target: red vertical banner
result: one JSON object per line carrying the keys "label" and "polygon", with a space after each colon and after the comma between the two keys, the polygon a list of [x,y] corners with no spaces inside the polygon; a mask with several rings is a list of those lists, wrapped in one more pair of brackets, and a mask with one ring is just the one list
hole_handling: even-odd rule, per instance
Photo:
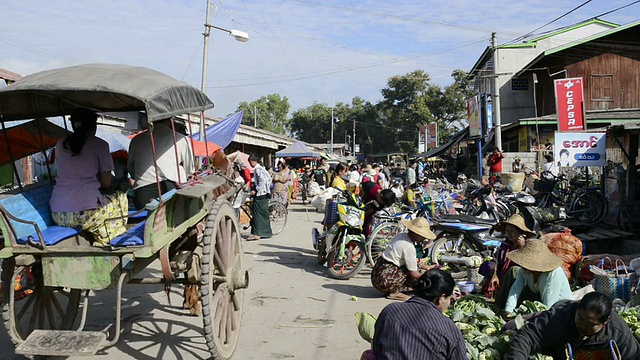
{"label": "red vertical banner", "polygon": [[569,78],[554,80],[554,84],[558,122],[558,131],[579,131],[584,130],[584,109],[583,105],[584,99],[583,86],[583,82],[582,78]]}

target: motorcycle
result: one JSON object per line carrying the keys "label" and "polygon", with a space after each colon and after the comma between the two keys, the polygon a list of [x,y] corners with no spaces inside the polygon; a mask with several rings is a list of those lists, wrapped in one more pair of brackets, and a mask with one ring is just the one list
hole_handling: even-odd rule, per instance
{"label": "motorcycle", "polygon": [[328,262],[328,272],[330,276],[337,279],[346,280],[356,275],[364,266],[367,260],[366,251],[366,240],[363,229],[365,214],[365,208],[356,196],[347,192],[343,192],[335,199],[328,202],[325,211],[325,232],[321,234],[317,228],[312,228],[312,238],[313,246],[317,253],[318,263],[322,265]]}
{"label": "motorcycle", "polygon": [[443,215],[433,227],[434,231],[440,232],[433,244],[430,255],[432,263],[449,267],[454,278],[466,277],[468,267],[478,268],[485,257],[490,256],[495,248],[499,246],[504,238],[492,235],[492,227],[498,222],[493,219],[484,219],[468,215]]}

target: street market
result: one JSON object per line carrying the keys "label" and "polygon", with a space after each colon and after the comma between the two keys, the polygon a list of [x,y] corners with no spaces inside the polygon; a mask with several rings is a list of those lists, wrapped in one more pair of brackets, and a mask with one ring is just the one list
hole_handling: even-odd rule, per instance
{"label": "street market", "polygon": [[454,69],[448,85],[435,84],[423,69],[389,77],[377,103],[355,97],[349,102],[318,103],[292,110],[287,97],[272,93],[252,102],[243,101],[225,117],[212,117],[213,102],[206,91],[208,43],[213,28],[246,43],[250,34],[212,25],[210,15],[224,8],[207,0],[201,89],[147,66],[101,63],[49,67],[24,76],[0,68],[0,289],[3,329],[0,334],[1,359],[303,359],[604,360],[640,360],[640,148],[640,19],[621,25],[601,18],[638,2],[548,32],[534,33],[501,44],[493,31],[469,71]]}

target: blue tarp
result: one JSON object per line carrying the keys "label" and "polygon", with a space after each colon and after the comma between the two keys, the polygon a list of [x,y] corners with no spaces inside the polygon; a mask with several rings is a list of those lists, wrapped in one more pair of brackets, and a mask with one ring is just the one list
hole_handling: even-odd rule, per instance
{"label": "blue tarp", "polygon": [[[244,110],[243,110],[221,121],[206,128],[205,136],[207,142],[212,142],[218,145],[223,149],[227,147],[233,140],[239,128],[243,118]],[[190,136],[194,139],[201,141],[205,141],[205,138],[200,138],[200,133]]]}
{"label": "blue tarp", "polygon": [[320,158],[321,154],[310,150],[301,142],[296,142],[288,147],[275,153],[277,157],[309,157]]}

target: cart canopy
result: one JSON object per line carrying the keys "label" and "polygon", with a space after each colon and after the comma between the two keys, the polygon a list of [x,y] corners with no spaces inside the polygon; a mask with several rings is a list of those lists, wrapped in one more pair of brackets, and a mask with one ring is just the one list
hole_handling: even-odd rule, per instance
{"label": "cart canopy", "polygon": [[145,111],[149,122],[152,122],[181,114],[204,111],[213,107],[213,103],[204,93],[189,85],[154,70],[142,67],[112,64],[89,64],[44,71],[30,75],[0,90],[0,121],[6,121],[69,115],[74,108],[85,107],[99,112],[134,111]]}
{"label": "cart canopy", "polygon": [[321,154],[317,152],[312,151],[305,146],[302,142],[297,142],[280,151],[276,152],[276,157],[301,157],[320,158]]}

